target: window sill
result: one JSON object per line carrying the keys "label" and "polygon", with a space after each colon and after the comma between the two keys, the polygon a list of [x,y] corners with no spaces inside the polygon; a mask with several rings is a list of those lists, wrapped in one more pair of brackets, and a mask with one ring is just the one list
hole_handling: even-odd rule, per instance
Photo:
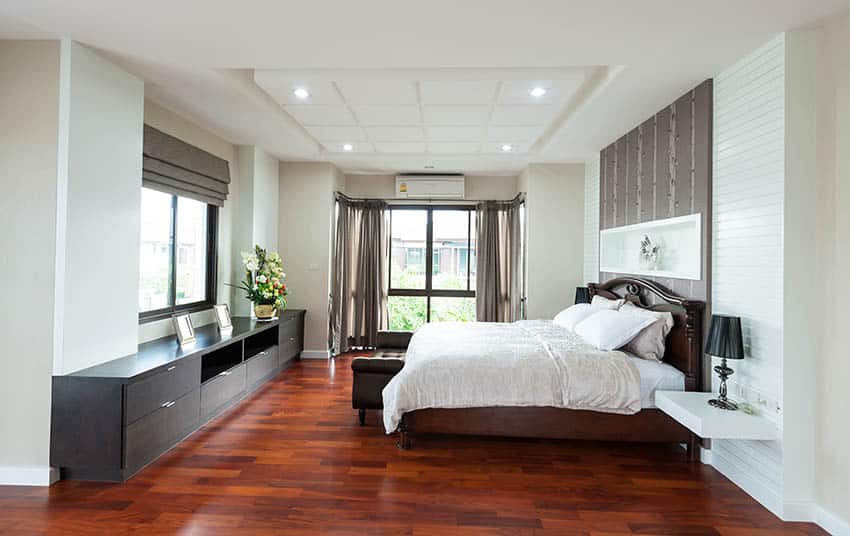
{"label": "window sill", "polygon": [[144,313],[140,313],[139,320],[140,325],[171,318],[175,315],[179,314],[194,313],[200,312],[212,309],[214,304],[209,302],[198,303],[182,305],[175,308],[170,308],[166,310],[152,311]]}

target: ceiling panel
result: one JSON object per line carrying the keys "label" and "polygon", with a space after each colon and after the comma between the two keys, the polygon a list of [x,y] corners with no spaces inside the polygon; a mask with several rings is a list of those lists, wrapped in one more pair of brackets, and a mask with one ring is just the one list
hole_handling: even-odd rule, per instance
{"label": "ceiling panel", "polygon": [[[298,104],[331,105],[342,105],[343,102],[332,82],[313,79],[306,77],[291,77],[283,75],[276,71],[255,71],[253,79],[281,104]],[[308,99],[302,99],[295,96],[294,91],[299,88],[307,89],[309,95]]]}
{"label": "ceiling panel", "polygon": [[419,106],[387,106],[365,105],[352,106],[353,112],[361,125],[417,125],[421,124],[421,114]]}
{"label": "ceiling panel", "polygon": [[499,105],[495,107],[491,120],[491,124],[496,125],[518,126],[539,125],[546,125],[553,121],[558,110],[555,106],[547,105]]}
{"label": "ceiling panel", "polygon": [[524,143],[506,143],[512,147],[509,151],[504,151],[503,146],[507,144],[504,142],[487,142],[482,145],[482,153],[489,154],[522,154],[528,152],[528,145]]}
{"label": "ceiling panel", "polygon": [[489,141],[503,142],[504,141],[529,141],[536,140],[542,133],[543,127],[538,125],[532,126],[516,126],[492,125],[488,127],[486,139]]}
{"label": "ceiling panel", "polygon": [[344,80],[336,83],[347,103],[354,105],[418,105],[418,97],[414,81],[402,80],[390,80],[369,79],[365,80]]}
{"label": "ceiling panel", "polygon": [[402,126],[376,126],[374,127],[366,127],[367,134],[372,141],[384,141],[388,142],[395,141],[425,141],[422,127]]}
{"label": "ceiling panel", "polygon": [[327,142],[354,142],[367,140],[365,133],[361,127],[357,126],[306,126],[306,130],[318,140],[324,144]]}
{"label": "ceiling panel", "polygon": [[428,142],[428,152],[435,154],[471,154],[479,152],[481,145],[479,142]]}
{"label": "ceiling panel", "polygon": [[302,104],[300,105],[288,105],[283,108],[304,126],[323,125],[357,125],[354,117],[346,106],[320,105]]}
{"label": "ceiling panel", "polygon": [[427,126],[426,131],[428,139],[432,141],[476,141],[481,140],[483,129],[479,127],[465,126]]}
{"label": "ceiling panel", "polygon": [[[535,81],[515,80],[505,81],[501,86],[498,99],[498,104],[560,104],[564,102],[576,92],[581,85],[583,79],[573,78],[575,79]],[[546,90],[545,96],[537,97],[531,96],[531,90],[539,87]]]}
{"label": "ceiling panel", "polygon": [[407,154],[420,153],[424,153],[427,145],[423,142],[375,142],[374,145],[377,151],[384,153],[403,153]]}
{"label": "ceiling panel", "polygon": [[494,80],[483,80],[479,81],[424,81],[420,83],[421,96],[423,104],[476,104],[487,105],[493,102],[498,82]]}
{"label": "ceiling panel", "polygon": [[487,122],[490,112],[490,106],[426,105],[423,108],[424,123],[428,124],[437,125],[483,125]]}
{"label": "ceiling panel", "polygon": [[[360,154],[367,153],[374,153],[375,150],[372,144],[368,142],[356,142],[352,143],[342,142],[334,142],[324,143],[323,141],[323,145],[328,151],[336,153],[346,153],[344,154],[356,153]],[[351,150],[346,151],[344,147],[347,145],[351,145]]]}

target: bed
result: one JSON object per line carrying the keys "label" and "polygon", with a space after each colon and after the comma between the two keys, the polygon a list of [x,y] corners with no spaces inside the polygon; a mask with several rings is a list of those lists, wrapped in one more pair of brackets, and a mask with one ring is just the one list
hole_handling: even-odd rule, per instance
{"label": "bed", "polygon": [[[638,278],[624,277],[589,286],[591,295],[613,299],[622,298],[648,310],[672,312],[674,325],[667,337],[663,364],[616,352],[616,359],[579,359],[590,350],[563,333],[557,333],[545,321],[472,327],[466,333],[471,342],[464,344],[461,328],[444,327],[440,338],[426,332],[414,336],[411,349],[421,356],[410,360],[384,390],[384,421],[387,432],[399,432],[399,448],[408,449],[417,435],[435,434],[517,437],[524,438],[603,440],[687,444],[690,460],[697,455],[697,438],[684,427],[655,407],[653,403],[654,390],[700,391],[702,384],[702,315],[705,303],[676,296],[654,282]],[[429,344],[452,347],[456,365],[447,368],[428,365],[428,355],[439,350],[428,348]],[[528,384],[543,385],[560,375],[571,384],[569,394],[556,386],[529,393]],[[523,352],[525,341],[537,348],[535,353]],[[458,359],[459,352],[468,351],[468,356]],[[582,387],[602,381],[592,389]],[[587,368],[586,363],[605,363]],[[475,393],[476,389],[486,389],[487,393]]]}

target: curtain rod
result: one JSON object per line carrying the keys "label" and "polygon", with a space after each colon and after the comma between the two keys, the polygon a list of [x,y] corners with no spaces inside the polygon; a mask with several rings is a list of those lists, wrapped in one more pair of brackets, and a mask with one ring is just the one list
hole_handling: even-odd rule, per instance
{"label": "curtain rod", "polygon": [[526,197],[525,191],[518,193],[512,200],[468,199],[457,200],[449,199],[400,199],[370,198],[352,197],[347,195],[339,191],[334,191],[335,200],[343,200],[351,202],[409,202],[414,204],[418,201],[423,202],[436,202],[462,204],[479,203],[483,202],[487,203],[508,204],[512,204],[524,202]]}

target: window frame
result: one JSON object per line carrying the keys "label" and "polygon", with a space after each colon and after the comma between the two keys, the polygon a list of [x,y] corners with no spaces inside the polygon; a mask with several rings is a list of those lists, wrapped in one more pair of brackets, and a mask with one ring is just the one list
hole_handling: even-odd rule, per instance
{"label": "window frame", "polygon": [[143,312],[139,311],[139,325],[169,318],[179,313],[191,313],[210,309],[216,304],[217,296],[218,226],[218,206],[206,203],[207,210],[206,257],[205,263],[206,269],[206,287],[204,300],[178,305],[176,300],[177,282],[178,247],[177,232],[178,217],[177,210],[179,197],[186,199],[194,199],[190,197],[171,194],[171,204],[170,261],[169,288],[168,302],[172,304],[166,307]]}
{"label": "window frame", "polygon": [[425,289],[401,289],[392,287],[392,223],[393,219],[391,214],[389,236],[390,236],[389,267],[388,277],[390,284],[388,291],[388,296],[426,297],[426,323],[431,323],[431,299],[443,297],[450,298],[476,298],[476,291],[471,289],[471,276],[472,268],[470,264],[473,255],[467,254],[467,269],[466,274],[467,290],[433,289],[433,258],[434,254],[433,245],[433,212],[450,210],[459,211],[468,212],[467,235],[470,245],[473,239],[471,235],[472,221],[476,214],[476,205],[421,205],[406,204],[402,205],[389,205],[389,211],[404,210],[415,210],[426,211],[425,266]]}

